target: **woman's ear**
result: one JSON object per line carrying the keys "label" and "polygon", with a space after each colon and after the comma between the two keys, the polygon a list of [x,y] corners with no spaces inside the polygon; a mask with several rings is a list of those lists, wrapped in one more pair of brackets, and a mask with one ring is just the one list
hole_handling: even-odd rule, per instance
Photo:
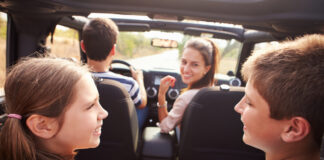
{"label": "woman's ear", "polygon": [[309,123],[305,118],[301,117],[292,117],[287,123],[284,129],[284,131],[281,135],[282,140],[288,143],[293,142],[299,141],[303,139],[308,135],[310,134],[310,130],[311,128]]}
{"label": "woman's ear", "polygon": [[27,126],[33,134],[39,137],[46,139],[52,138],[56,133],[58,131],[59,125],[59,124],[56,118],[51,118],[44,116],[36,114],[33,114],[27,118],[26,123]]}
{"label": "woman's ear", "polygon": [[204,75],[210,70],[211,66],[212,65],[207,65],[209,66],[205,66],[205,70]]}

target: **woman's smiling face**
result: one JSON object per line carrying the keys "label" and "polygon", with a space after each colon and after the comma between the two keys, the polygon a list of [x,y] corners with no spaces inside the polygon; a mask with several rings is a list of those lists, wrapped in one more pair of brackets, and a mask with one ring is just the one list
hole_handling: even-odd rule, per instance
{"label": "woman's smiling face", "polygon": [[182,81],[189,86],[190,86],[201,79],[208,71],[210,67],[211,66],[206,66],[206,64],[204,60],[202,55],[200,54],[198,50],[191,48],[185,48],[183,52],[183,54],[181,60],[180,70]]}

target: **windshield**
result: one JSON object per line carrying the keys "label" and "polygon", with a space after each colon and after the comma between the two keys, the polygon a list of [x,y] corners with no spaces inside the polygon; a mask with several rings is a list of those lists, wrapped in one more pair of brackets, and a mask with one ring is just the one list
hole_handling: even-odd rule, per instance
{"label": "windshield", "polygon": [[[121,59],[126,61],[131,64],[136,68],[143,69],[158,69],[171,70],[179,72],[180,61],[182,53],[183,47],[186,41],[194,36],[184,35],[179,32],[171,32],[151,31],[148,32],[120,32],[117,42],[117,53],[114,59]],[[221,53],[221,57],[219,73],[226,74],[230,71],[235,73],[238,60],[242,45],[241,43],[233,39],[229,40],[218,39],[212,38],[219,48]],[[174,40],[178,42],[178,48],[163,48],[155,47],[151,46],[151,40],[154,38],[160,38]]]}

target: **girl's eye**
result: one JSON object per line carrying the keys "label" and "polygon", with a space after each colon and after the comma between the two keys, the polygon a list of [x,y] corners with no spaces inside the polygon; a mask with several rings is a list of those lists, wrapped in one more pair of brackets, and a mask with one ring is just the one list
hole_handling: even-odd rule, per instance
{"label": "girl's eye", "polygon": [[199,66],[199,64],[195,63],[192,65],[195,67]]}
{"label": "girl's eye", "polygon": [[95,106],[95,103],[94,103],[90,105],[87,109],[88,110]]}

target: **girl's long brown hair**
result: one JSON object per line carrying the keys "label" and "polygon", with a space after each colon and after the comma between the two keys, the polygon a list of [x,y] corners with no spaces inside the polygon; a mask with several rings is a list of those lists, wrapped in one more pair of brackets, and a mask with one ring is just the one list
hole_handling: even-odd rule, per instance
{"label": "girl's long brown hair", "polygon": [[26,119],[33,114],[37,114],[49,117],[57,117],[61,126],[63,122],[64,113],[73,93],[73,88],[77,82],[84,74],[89,73],[86,68],[67,60],[47,57],[49,58],[28,58],[21,61],[16,65],[13,68],[7,76],[4,89],[5,89],[5,112],[18,114],[22,116],[21,120],[13,118],[8,118],[1,129],[0,136],[0,156],[2,160],[21,160],[26,159],[30,160],[59,159],[63,159],[62,157],[48,152],[36,145],[37,137],[33,135],[26,125]]}

